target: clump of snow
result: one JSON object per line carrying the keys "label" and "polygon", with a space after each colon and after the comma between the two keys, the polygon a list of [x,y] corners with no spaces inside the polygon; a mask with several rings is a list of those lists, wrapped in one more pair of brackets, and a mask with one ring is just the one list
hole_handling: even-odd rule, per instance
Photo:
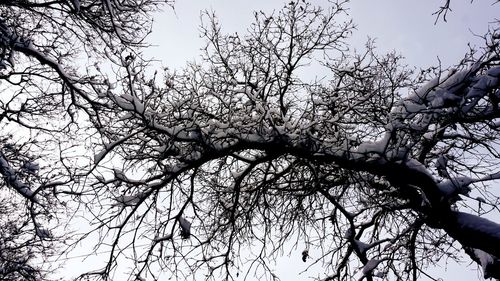
{"label": "clump of snow", "polygon": [[28,185],[21,181],[15,171],[9,164],[7,160],[0,151],[0,173],[5,179],[7,183],[19,193],[26,198],[36,201],[34,197],[34,192],[30,189]]}
{"label": "clump of snow", "polygon": [[427,94],[432,90],[439,85],[439,77],[437,77],[432,80],[428,82],[417,90],[416,90],[415,94],[410,96],[407,100],[420,104],[424,101]]}
{"label": "clump of snow", "polygon": [[345,239],[350,239],[353,235],[354,237],[354,232],[352,228],[348,228],[345,233],[344,236]]}
{"label": "clump of snow", "polygon": [[80,11],[81,4],[79,0],[72,0],[72,3],[76,13],[79,13]]}
{"label": "clump of snow", "polygon": [[35,230],[36,234],[40,239],[45,240],[43,239],[48,239],[52,238],[52,233],[48,230],[42,227],[36,223],[35,224]]}
{"label": "clump of snow", "polygon": [[181,231],[181,236],[183,239],[187,239],[190,237],[191,233],[191,223],[187,220],[181,216],[178,220],[180,225]]}
{"label": "clump of snow", "polygon": [[115,178],[123,181],[128,181],[128,179],[122,170],[118,169],[115,169],[113,170]]}
{"label": "clump of snow", "polygon": [[101,175],[95,175],[95,177],[100,183],[104,183],[106,182],[105,178]]}
{"label": "clump of snow", "polygon": [[306,262],[308,257],[309,257],[309,252],[307,248],[303,250],[301,254],[302,254],[302,261],[305,262]]}
{"label": "clump of snow", "polygon": [[443,82],[439,86],[439,88],[453,90],[453,88],[458,86],[459,87],[464,81],[468,79],[472,72],[472,71],[468,69],[466,70],[456,72],[456,71],[452,69],[449,73],[447,78],[445,78]]}
{"label": "clump of snow", "polygon": [[425,166],[417,160],[415,159],[408,159],[406,162],[406,166],[411,169],[415,170],[426,175],[431,176],[431,175]]}
{"label": "clump of snow", "polygon": [[134,111],[142,115],[145,111],[145,106],[144,104],[137,96],[128,94],[124,94],[120,96],[114,96],[113,98],[115,103],[121,108],[125,110],[132,111]]}
{"label": "clump of snow", "polygon": [[107,153],[107,150],[105,149],[94,155],[94,163],[96,164],[100,162],[104,157]]}
{"label": "clump of snow", "polygon": [[125,112],[119,119],[118,117],[118,121],[123,121],[131,118],[135,115],[131,112]]}
{"label": "clump of snow", "polygon": [[359,145],[356,151],[358,153],[366,154],[369,153],[382,154],[386,148],[390,139],[390,133],[386,133],[382,139],[376,142],[365,142]]}
{"label": "clump of snow", "polygon": [[488,70],[487,73],[488,76],[496,77],[500,77],[500,66],[496,66],[498,67],[494,67]]}
{"label": "clump of snow", "polygon": [[489,274],[488,270],[490,266],[494,264],[494,260],[492,256],[489,254],[479,249],[474,249],[474,253],[479,260],[482,268],[484,277],[485,279],[489,278]]}
{"label": "clump of snow", "polygon": [[500,224],[498,224],[485,218],[470,214],[462,212],[455,212],[456,218],[457,223],[460,225],[461,229],[467,230],[474,229],[474,231],[484,234],[486,236],[493,237],[500,240]]}
{"label": "clump of snow", "polygon": [[422,137],[424,139],[429,141],[433,139],[435,135],[435,132],[429,131],[430,132],[426,132]]}
{"label": "clump of snow", "polygon": [[355,247],[362,253],[367,253],[365,252],[373,246],[371,244],[367,244],[363,242],[356,239],[355,238],[354,243]]}
{"label": "clump of snow", "polygon": [[488,202],[483,198],[478,196],[477,198],[476,196],[476,200],[479,202],[484,203]]}
{"label": "clump of snow", "polygon": [[38,171],[40,167],[39,168],[39,164],[32,162],[25,162],[22,167],[24,170],[31,174],[36,174]]}
{"label": "clump of snow", "polygon": [[362,274],[366,276],[366,275],[371,274],[376,267],[382,262],[382,260],[376,259],[371,259],[366,263],[362,269]]}
{"label": "clump of snow", "polygon": [[449,198],[451,198],[455,196],[460,194],[463,195],[468,195],[471,190],[469,186],[472,182],[473,182],[471,178],[465,177],[461,177],[459,178],[453,178],[440,183],[438,185],[439,190],[440,190],[444,197]]}
{"label": "clump of snow", "polygon": [[[467,94],[466,98],[471,99],[476,98],[480,98],[487,94],[489,89],[498,85],[499,81],[499,79],[495,76],[497,75],[490,75],[488,70],[488,74],[480,77],[477,80],[473,85]],[[492,71],[491,73],[495,74],[496,71]]]}
{"label": "clump of snow", "polygon": [[237,179],[241,177],[243,173],[243,171],[238,171],[232,170],[231,172],[231,176],[235,179]]}
{"label": "clump of snow", "polygon": [[141,200],[143,198],[143,194],[141,193],[139,193],[135,195],[121,195],[115,198],[116,202],[118,202],[113,205],[116,206],[121,205],[126,207],[129,206],[134,206],[138,204]]}
{"label": "clump of snow", "polygon": [[438,158],[435,165],[439,175],[445,177],[446,177],[449,175],[447,171],[447,167],[448,159],[445,155],[441,154]]}
{"label": "clump of snow", "polygon": [[171,240],[172,239],[172,235],[170,234],[160,237],[155,237],[153,241],[156,243],[168,240]]}

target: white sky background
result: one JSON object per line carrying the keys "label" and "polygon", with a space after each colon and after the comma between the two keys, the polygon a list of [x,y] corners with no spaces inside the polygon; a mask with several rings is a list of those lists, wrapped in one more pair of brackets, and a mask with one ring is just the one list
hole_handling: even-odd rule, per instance
{"label": "white sky background", "polygon": [[[452,0],[451,7],[453,11],[448,14],[447,23],[440,21],[435,25],[436,18],[433,14],[445,0],[422,0],[418,1],[400,0],[357,0],[347,6],[354,21],[357,26],[357,30],[351,39],[352,45],[358,48],[362,48],[368,37],[375,38],[380,52],[395,50],[404,55],[408,65],[422,67],[436,64],[438,55],[444,65],[457,64],[467,50],[467,43],[472,42],[481,45],[482,41],[473,34],[483,35],[487,30],[488,23],[496,17],[500,17],[500,4],[492,5],[493,0],[477,0],[470,4],[470,0]],[[149,40],[154,45],[146,54],[162,61],[163,65],[172,69],[184,66],[186,62],[197,58],[204,42],[199,36],[200,10],[213,10],[219,19],[224,32],[244,34],[253,19],[253,10],[260,10],[270,12],[281,8],[286,2],[277,0],[177,0],[174,11],[167,9],[156,16],[154,28]],[[328,0],[312,0],[314,5],[328,5]]]}
{"label": "white sky background", "polygon": [[[358,0],[348,5],[352,17],[358,29],[350,40],[352,47],[362,49],[368,37],[375,38],[379,53],[395,50],[405,56],[407,65],[424,68],[438,63],[438,56],[444,67],[458,63],[468,49],[467,43],[471,41],[473,45],[481,46],[483,41],[472,33],[483,35],[487,30],[488,22],[500,16],[500,4],[492,5],[493,0],[477,0],[470,4],[470,0],[452,0],[452,12],[447,15],[447,24],[441,20],[434,26],[435,18],[433,14],[445,0],[422,0],[418,1],[402,0]],[[200,10],[214,10],[222,26],[223,32],[237,32],[242,35],[253,20],[253,10],[269,12],[282,8],[286,1],[275,0],[177,0],[175,11],[168,8],[156,15],[153,30],[149,40],[154,46],[145,52],[146,56],[159,60],[162,65],[171,69],[182,68],[188,61],[199,60],[200,50],[204,43],[199,36]],[[296,249],[290,258],[286,256],[278,260],[278,265],[268,265],[277,269],[277,274],[283,281],[307,280],[308,274],[298,274],[308,266],[301,261],[300,253],[303,249]],[[461,266],[449,265],[445,273],[445,263],[442,268],[434,270],[445,280],[477,280],[479,274],[470,269],[478,268],[474,265],[465,268],[467,262]],[[313,276],[322,272],[321,266],[315,266],[311,272]],[[316,5],[328,5],[328,0],[316,0],[311,2]],[[312,77],[322,77],[328,74],[318,70]],[[84,269],[80,267],[78,271],[89,270],[87,262]],[[310,252],[311,256],[315,259],[315,252]]]}

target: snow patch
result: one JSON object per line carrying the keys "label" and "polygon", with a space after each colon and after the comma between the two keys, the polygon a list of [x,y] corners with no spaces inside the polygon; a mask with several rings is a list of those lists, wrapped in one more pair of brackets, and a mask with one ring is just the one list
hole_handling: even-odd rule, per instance
{"label": "snow patch", "polygon": [[492,256],[489,254],[479,249],[474,249],[474,253],[479,260],[483,271],[484,277],[484,278],[488,278],[489,274],[488,275],[488,270],[489,266],[494,264],[494,260]]}
{"label": "snow patch", "polygon": [[153,241],[156,243],[168,240],[171,240],[172,239],[172,235],[170,234],[160,237],[155,237]]}
{"label": "snow patch", "polygon": [[406,162],[406,166],[409,168],[432,177],[432,176],[424,165],[417,160],[415,159],[408,159]]}
{"label": "snow patch", "polygon": [[354,242],[355,247],[362,253],[364,253],[373,246],[371,245],[373,244],[367,244],[358,240],[355,239]]}
{"label": "snow patch", "polygon": [[25,162],[22,167],[25,171],[31,174],[36,174],[38,171],[40,167],[39,168],[39,164],[32,162]]}
{"label": "snow patch", "polygon": [[35,224],[35,230],[36,234],[40,239],[45,240],[43,239],[48,239],[52,238],[52,233],[48,230],[42,227],[37,224]]}
{"label": "snow patch", "polygon": [[180,225],[181,231],[181,236],[183,239],[187,239],[190,237],[191,233],[191,223],[187,220],[181,216],[178,220]]}
{"label": "snow patch", "polygon": [[456,222],[460,225],[462,229],[473,229],[476,231],[482,232],[486,236],[493,237],[500,240],[500,224],[498,224],[485,218],[470,214],[461,212],[456,212]]}
{"label": "snow patch", "polygon": [[138,204],[141,200],[144,197],[142,193],[139,193],[135,195],[121,195],[115,198],[116,202],[118,202],[113,205],[116,206],[121,205],[126,207],[130,206],[134,206]]}
{"label": "snow patch", "polygon": [[376,259],[372,259],[368,261],[362,269],[362,272],[364,276],[371,274],[376,267],[382,262],[382,260]]}

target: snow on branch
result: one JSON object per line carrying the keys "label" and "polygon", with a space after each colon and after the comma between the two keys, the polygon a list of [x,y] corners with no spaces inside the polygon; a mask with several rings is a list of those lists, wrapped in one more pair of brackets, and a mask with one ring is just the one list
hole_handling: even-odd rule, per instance
{"label": "snow on branch", "polygon": [[122,195],[118,196],[113,200],[117,201],[112,205],[115,206],[121,206],[126,207],[135,206],[141,202],[144,198],[144,194],[142,193],[138,193],[134,195]]}
{"label": "snow on branch", "polygon": [[452,237],[458,240],[463,246],[479,249],[496,257],[500,257],[500,224],[479,216],[457,211],[454,211],[449,215],[448,220],[443,221],[444,230]]}
{"label": "snow on branch", "polygon": [[7,160],[2,152],[0,152],[0,172],[9,186],[16,190],[19,194],[33,202],[38,203],[34,193],[27,184],[21,181],[15,170],[10,166]]}
{"label": "snow on branch", "polygon": [[183,239],[187,239],[190,237],[191,233],[191,222],[190,222],[186,219],[184,217],[180,216],[178,219],[181,231],[181,236]]}
{"label": "snow on branch", "polygon": [[478,249],[474,249],[473,252],[477,259],[478,259],[483,271],[483,275],[485,279],[489,278],[494,277],[490,271],[494,270],[493,266],[495,266],[495,258],[489,254],[483,251]]}

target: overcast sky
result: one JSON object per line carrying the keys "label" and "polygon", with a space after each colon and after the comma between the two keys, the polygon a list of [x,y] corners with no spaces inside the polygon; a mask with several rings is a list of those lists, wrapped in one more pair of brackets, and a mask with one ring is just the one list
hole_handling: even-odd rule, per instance
{"label": "overcast sky", "polygon": [[[473,34],[483,34],[487,31],[488,23],[500,15],[500,4],[492,5],[493,1],[485,0],[470,4],[470,0],[454,0],[451,4],[453,11],[447,15],[447,22],[440,21],[434,24],[436,18],[433,14],[444,1],[430,0],[411,1],[407,0],[359,0],[349,4],[350,13],[357,26],[357,30],[351,39],[352,45],[361,48],[369,36],[376,39],[377,45],[380,51],[396,50],[405,56],[408,64],[413,66],[422,67],[436,64],[438,55],[444,65],[451,65],[457,63],[467,50],[467,42],[478,44],[482,41]],[[150,49],[147,54],[161,60],[164,65],[172,68],[181,67],[189,60],[196,58],[203,43],[199,37],[200,11],[205,9],[215,11],[225,32],[237,32],[242,35],[253,19],[252,11],[259,10],[270,12],[281,8],[285,2],[281,1],[259,0],[248,1],[238,0],[182,0],[175,3],[175,11],[166,9],[155,17],[155,25],[149,41],[156,46]],[[316,0],[311,3],[318,5],[328,5],[328,0]]]}
{"label": "overcast sky", "polygon": [[[380,52],[395,50],[404,56],[408,65],[418,67],[436,65],[438,56],[445,67],[457,63],[468,49],[467,42],[480,46],[481,40],[473,34],[483,34],[487,31],[488,23],[500,14],[500,4],[492,5],[493,1],[483,0],[470,4],[470,0],[452,0],[453,11],[447,15],[448,23],[440,21],[435,25],[435,15],[432,15],[444,1],[428,0],[415,1],[403,0],[360,0],[348,5],[351,15],[358,28],[349,42],[357,48],[362,48],[368,37],[375,38]],[[261,0],[246,1],[242,0],[178,0],[175,6],[175,11],[167,8],[163,12],[156,15],[154,28],[149,41],[155,45],[147,51],[146,55],[158,59],[163,65],[172,69],[184,66],[186,62],[196,59],[204,42],[199,38],[200,11],[207,9],[216,12],[225,32],[237,32],[242,35],[253,19],[252,10],[274,11],[281,8],[285,2],[281,1]],[[292,256],[280,259],[276,267],[280,278],[287,281],[306,280],[306,275],[298,275],[306,266],[300,259],[300,248]],[[475,265],[464,270],[466,263],[461,266],[451,265],[437,271],[444,280],[477,280],[477,273],[471,270]],[[319,5],[327,5],[329,1],[311,1]],[[321,267],[317,266],[311,272],[321,272]],[[315,257],[313,251],[310,256]]]}

